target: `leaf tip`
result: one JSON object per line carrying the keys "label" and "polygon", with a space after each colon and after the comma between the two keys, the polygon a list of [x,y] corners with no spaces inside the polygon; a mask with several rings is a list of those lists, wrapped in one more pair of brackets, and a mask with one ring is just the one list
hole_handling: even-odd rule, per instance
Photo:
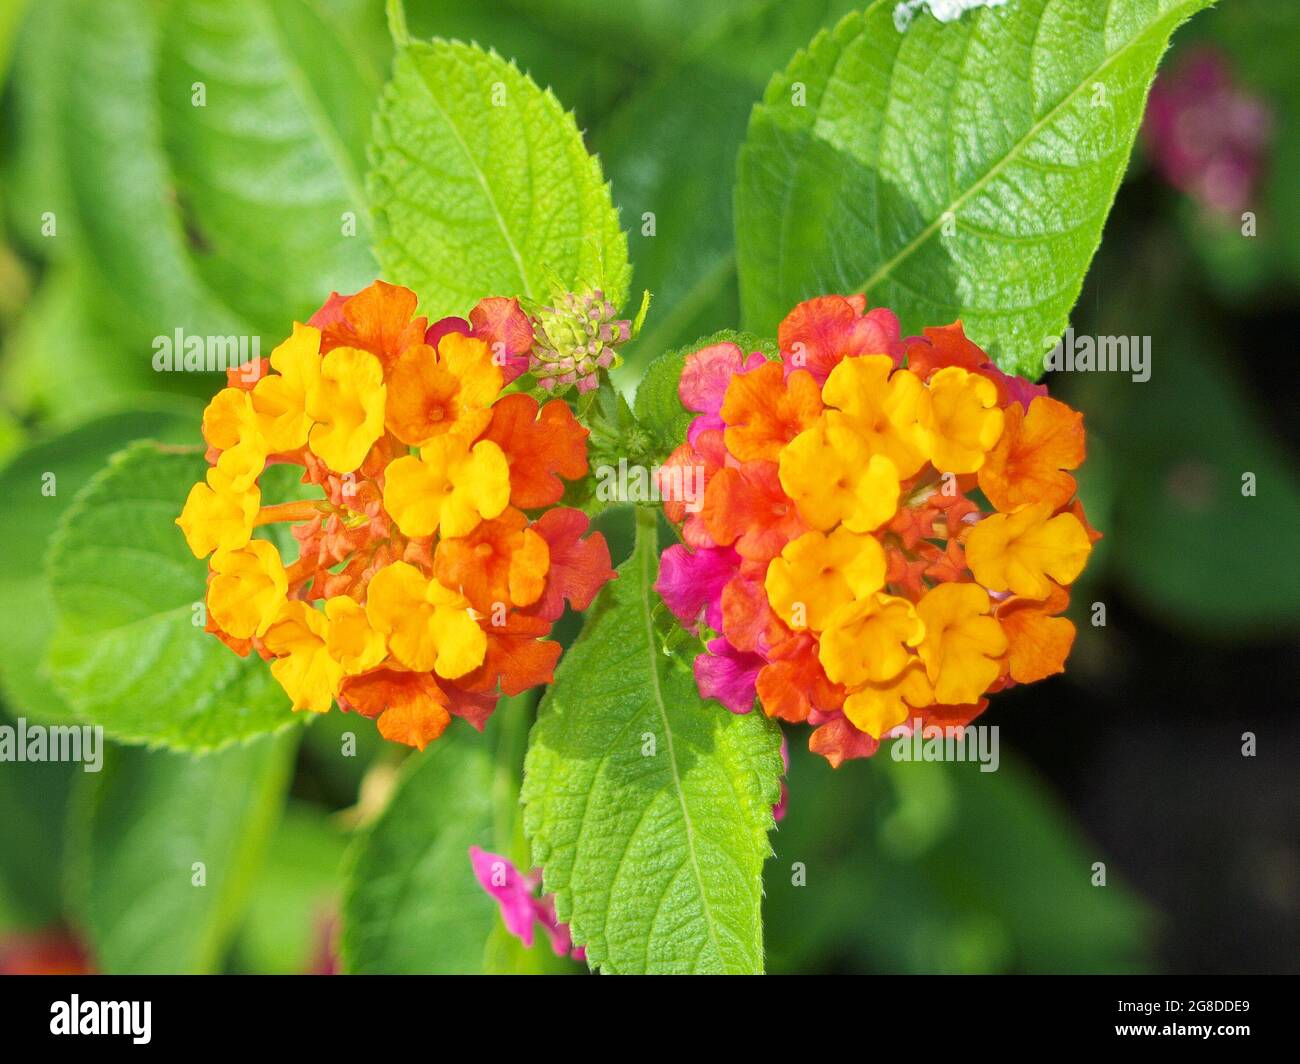
{"label": "leaf tip", "polygon": [[403,0],[386,0],[386,14],[389,31],[395,44],[400,48],[408,46],[411,42]]}

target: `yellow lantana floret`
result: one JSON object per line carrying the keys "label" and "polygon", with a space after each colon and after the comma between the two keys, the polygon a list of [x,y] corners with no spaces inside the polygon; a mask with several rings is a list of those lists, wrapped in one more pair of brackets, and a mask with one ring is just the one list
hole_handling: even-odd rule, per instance
{"label": "yellow lantana floret", "polygon": [[779,556],[770,562],[765,579],[765,587],[770,606],[779,618],[791,628],[821,631],[839,607],[870,595],[883,588],[886,562],[882,546],[874,537],[855,533],[841,526],[828,535],[817,531],[808,532],[787,544]]}
{"label": "yellow lantana floret", "polygon": [[783,489],[796,503],[800,515],[814,528],[825,531],[841,523],[853,532],[870,532],[891,518],[897,510],[900,489],[898,469],[886,455],[873,452],[869,441],[843,419],[831,420],[824,414],[814,426],[797,435],[781,452],[778,476]]}
{"label": "yellow lantana floret", "polygon": [[326,616],[302,601],[292,600],[284,604],[279,615],[266,632],[263,641],[267,649],[277,656],[270,666],[273,675],[290,697],[294,711],[305,709],[318,713],[328,713],[344,674],[343,666],[330,655],[327,644],[330,624]]}
{"label": "yellow lantana floret", "polygon": [[330,655],[340,664],[347,675],[355,675],[377,667],[385,658],[387,651],[384,636],[372,626],[364,607],[345,594],[326,600],[324,608],[329,624],[326,643]]}
{"label": "yellow lantana floret", "polygon": [[212,579],[209,584],[207,595],[208,609],[214,621],[227,634],[242,639],[263,635],[278,616],[286,601],[287,585],[286,573],[277,549],[269,541],[252,539],[242,548],[231,550],[217,550],[211,560]]}
{"label": "yellow lantana floret", "polygon": [[242,493],[252,486],[264,469],[268,448],[260,428],[249,391],[227,387],[217,394],[204,410],[202,432],[206,441],[221,452],[217,460],[217,465],[233,490]]}
{"label": "yellow lantana floret", "polygon": [[925,448],[930,460],[937,470],[957,474],[971,473],[978,470],[1002,433],[1005,416],[997,406],[997,387],[990,379],[958,367],[950,366],[939,370],[930,379],[918,400],[917,415],[923,434]]}
{"label": "yellow lantana floret", "polygon": [[437,531],[448,537],[467,536],[481,521],[499,516],[508,505],[510,492],[509,465],[500,447],[492,441],[482,440],[470,447],[467,441],[456,433],[436,438],[421,450],[420,457],[404,456],[394,461],[387,469],[383,496],[385,507],[405,536],[428,536]]}
{"label": "yellow lantana floret", "polygon": [[1063,585],[1073,582],[1083,569],[1091,550],[1091,542],[1081,522],[1070,512],[1052,515],[1049,503],[1023,507],[1011,514],[991,514],[973,527],[966,542],[966,560],[977,580],[992,591],[1009,590],[1025,598],[1042,600],[1052,592],[1052,580]]}
{"label": "yellow lantana floret", "polygon": [[822,399],[842,413],[827,413],[831,424],[841,419],[851,425],[865,441],[871,452],[885,455],[893,462],[901,479],[911,477],[925,464],[924,435],[917,421],[918,404],[924,388],[919,378],[905,370],[894,371],[894,361],[886,355],[870,355],[842,359],[830,373],[822,389]]}
{"label": "yellow lantana floret", "polygon": [[218,475],[231,491],[242,494],[255,486],[266,465],[266,451],[263,436],[254,428],[250,428],[249,433],[239,443],[219,455],[215,467]]}
{"label": "yellow lantana floret", "polygon": [[922,708],[934,702],[934,691],[928,679],[924,665],[913,657],[900,673],[889,680],[877,683],[868,682],[853,689],[846,697],[843,706],[844,713],[857,728],[876,739],[881,739],[892,729],[907,720],[911,708]]}
{"label": "yellow lantana floret", "polygon": [[1007,649],[1007,638],[1001,626],[990,614],[990,599],[985,589],[973,583],[944,583],[929,590],[915,607],[926,631],[918,650],[938,702],[945,704],[970,704],[975,702],[1000,675],[1000,659]]}
{"label": "yellow lantana floret", "polygon": [[229,387],[221,390],[214,396],[205,409],[202,416],[202,434],[208,445],[223,451],[236,446],[257,424],[250,391]]}
{"label": "yellow lantana floret", "polygon": [[328,352],[320,361],[319,378],[313,382],[306,395],[306,410],[313,422],[308,437],[309,448],[333,471],[340,474],[356,471],[384,429],[386,393],[381,363],[370,352],[340,346]]}
{"label": "yellow lantana floret", "polygon": [[821,636],[819,648],[820,660],[829,680],[850,686],[866,683],[883,683],[897,677],[915,656],[910,650],[921,643],[925,630],[912,603],[905,598],[877,593],[840,607],[832,613]]}
{"label": "yellow lantana floret", "polygon": [[311,326],[295,323],[292,336],[275,348],[270,357],[271,368],[277,372],[258,381],[251,394],[252,406],[256,414],[258,426],[266,440],[270,453],[289,452],[302,447],[307,441],[311,420],[307,412],[307,396],[320,380],[322,359],[319,352],[321,338],[319,330]]}
{"label": "yellow lantana floret", "polygon": [[432,670],[445,679],[454,679],[471,671],[483,662],[486,651],[486,636],[470,614],[468,601],[462,595],[423,575],[416,567],[404,562],[395,562],[378,572],[369,584],[366,613],[372,627],[385,636],[390,651],[402,664],[415,671]]}
{"label": "yellow lantana floret", "polygon": [[183,531],[188,545],[196,557],[203,558],[217,549],[235,550],[249,542],[260,503],[260,491],[255,484],[238,489],[233,485],[231,474],[218,467],[210,467],[204,481],[193,485],[181,514],[175,522]]}

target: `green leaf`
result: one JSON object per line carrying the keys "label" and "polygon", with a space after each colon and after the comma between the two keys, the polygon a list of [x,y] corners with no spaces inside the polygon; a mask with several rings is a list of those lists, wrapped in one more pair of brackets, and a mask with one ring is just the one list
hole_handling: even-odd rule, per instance
{"label": "green leaf", "polygon": [[555,283],[567,289],[601,288],[616,305],[626,299],[629,277],[627,246],[597,160],[588,154],[576,124],[551,93],[540,89],[510,62],[468,44],[438,40],[412,43],[398,50],[393,79],[386,87],[375,122],[370,189],[377,234],[376,253],[386,278],[415,289],[429,315],[464,314],[479,299],[489,295],[512,295],[545,301]]}
{"label": "green leaf", "polygon": [[461,0],[422,0],[408,5],[408,20],[412,36],[472,41],[511,59],[540,84],[546,85],[581,117],[604,115],[613,102],[628,92],[642,71],[629,62],[624,41],[616,37],[602,38],[589,32],[573,32],[571,25],[560,22],[550,9],[534,18],[522,12],[519,0],[478,0],[470,5]]}
{"label": "green leaf", "polygon": [[661,461],[686,439],[686,432],[696,414],[682,406],[678,389],[681,375],[687,355],[710,345],[727,342],[737,344],[746,353],[760,351],[769,358],[776,357],[775,344],[752,335],[731,330],[722,330],[673,351],[665,352],[650,363],[637,388],[634,411],[639,426],[652,437],[654,454]]}
{"label": "green leaf", "polygon": [[654,305],[643,332],[621,352],[626,362],[613,375],[616,381],[634,384],[649,360],[665,350],[735,322],[739,315],[734,262],[730,181],[754,96],[753,86],[704,67],[664,72],[641,88],[598,128],[593,143],[608,167],[620,213],[630,223],[629,242],[637,284],[654,292]]}
{"label": "green leaf", "polygon": [[173,182],[163,145],[157,89],[158,10],[141,0],[108,0],[93,4],[51,0],[59,13],[61,47],[55,56],[62,73],[57,86],[59,127],[63,135],[62,155],[76,218],[59,217],[58,241],[68,240],[112,282],[104,285],[143,338],[179,328],[193,335],[249,335],[250,328],[237,312],[206,288],[192,257],[192,244],[176,206]]}
{"label": "green leaf", "polygon": [[90,482],[63,517],[49,554],[49,575],[59,624],[47,653],[47,667],[57,691],[77,713],[103,726],[110,736],[121,741],[159,744],[181,750],[202,750],[293,725],[295,717],[265,662],[253,654],[241,659],[195,621],[195,606],[206,598],[206,564],[192,556],[175,521],[191,486],[203,478],[206,465],[198,449],[165,448],[146,440],[114,455],[106,469]]}
{"label": "green leaf", "polygon": [[[199,387],[202,377],[197,374],[155,374],[148,357],[141,357],[112,333],[96,278],[77,259],[70,259],[52,266],[6,340],[4,361],[0,366],[0,381],[11,404],[26,417],[40,420],[45,427],[68,427],[106,410],[126,409],[128,403],[146,396],[163,398],[164,390]],[[193,433],[198,421],[192,419],[190,427]]]}
{"label": "green leaf", "polygon": [[[381,83],[391,63],[393,42],[385,16],[384,0],[311,0],[312,7],[324,16],[348,46],[353,58],[363,66],[365,72],[377,85]],[[427,10],[429,3],[422,3],[421,8]]]}
{"label": "green leaf", "polygon": [[64,72],[61,59],[63,3],[57,0],[47,2],[29,5],[19,26],[6,101],[6,118],[0,129],[0,171],[3,175],[3,205],[10,232],[32,254],[43,259],[58,258],[70,242],[42,236],[45,211],[65,220],[71,216],[71,198],[63,149],[59,100]]}
{"label": "green leaf", "polygon": [[458,723],[423,753],[410,756],[385,810],[356,843],[348,864],[343,899],[343,930],[340,949],[344,971],[355,973],[550,973],[576,970],[571,961],[556,956],[540,931],[528,949],[504,929],[496,904],[479,885],[468,856],[471,844],[508,857],[522,870],[529,870],[519,818],[519,780],[525,728],[532,715],[533,695],[503,699],[481,736]]}
{"label": "green leaf", "polygon": [[503,699],[480,736],[459,722],[423,753],[411,756],[383,813],[355,844],[346,875],[340,953],[345,970],[357,973],[524,973],[574,971],[571,961],[555,957],[546,938],[539,931],[531,948],[526,948],[506,932],[496,904],[477,883],[468,854],[472,844],[506,856],[522,870],[528,871],[527,848],[523,838],[518,786],[527,727],[535,702],[534,693]]}
{"label": "green leaf", "polygon": [[971,337],[991,352],[1003,368],[1037,379],[1050,338],[1063,332],[1126,165],[1155,68],[1175,28],[1211,0],[1020,0],[1005,7],[981,10],[946,25],[924,15],[901,35],[892,24],[892,2],[878,0],[814,40],[768,87],[740,155],[736,203],[737,254],[744,322],[752,330],[770,333],[795,302],[826,292],[859,293],[900,313],[905,333],[962,318]]}
{"label": "green leaf", "polygon": [[417,974],[471,974],[483,971],[486,945],[498,919],[496,902],[479,886],[469,859],[469,846],[496,847],[494,794],[498,769],[494,758],[503,704],[481,736],[457,721],[440,739],[406,761],[401,778],[383,813],[356,845],[347,874],[343,904],[343,930],[339,948],[344,969],[351,973]]}
{"label": "green leaf", "polygon": [[[333,290],[355,292],[375,277],[376,265],[370,251],[364,180],[364,150],[379,83],[332,27],[303,0],[178,0],[163,9],[157,80],[162,134],[199,273],[208,286],[272,336],[283,335],[292,317],[306,317]],[[194,106],[194,85],[202,85],[203,106]],[[345,214],[353,223],[345,233]]]}
{"label": "green leaf", "polygon": [[[976,764],[896,761],[886,746],[870,762],[854,762],[835,772],[801,743],[791,745],[790,806],[775,839],[776,855],[765,883],[772,971],[784,973],[832,968],[846,972],[959,973],[1022,971],[1048,973],[1133,971],[1147,966],[1152,913],[1114,873],[1104,890],[1092,886],[1092,862],[1111,858],[1083,835],[1056,798],[1002,745],[998,771],[985,774]],[[803,864],[807,882],[791,882],[792,863]],[[852,824],[833,810],[854,809]]]}
{"label": "green leaf", "polygon": [[[63,827],[68,795],[75,777],[83,773],[83,765],[56,761],[37,762],[25,761],[6,762],[0,772],[0,806],[6,813],[0,820],[0,932],[10,923],[26,928],[43,928],[58,922],[62,914],[62,891]],[[17,727],[14,718],[0,711],[0,727]]]}
{"label": "green leaf", "polygon": [[[106,414],[58,435],[36,441],[13,457],[0,471],[0,496],[6,500],[0,511],[0,539],[7,547],[0,555],[0,601],[23,605],[0,612],[0,640],[7,649],[0,661],[0,688],[13,711],[46,720],[69,720],[76,717],[39,668],[55,626],[55,609],[43,563],[49,540],[80,489],[103,467],[105,457],[137,438],[148,436],[172,442],[195,440],[200,408],[178,400],[164,408],[141,405],[132,410]],[[46,474],[54,474],[54,495],[45,494]]]}
{"label": "green leaf", "polygon": [[[41,65],[60,74],[53,86],[34,79],[30,91],[50,97],[25,104],[37,135],[56,130],[55,147],[32,155],[50,180],[20,186],[26,233],[36,209],[57,212],[58,236],[39,243],[43,255],[70,249],[95,265],[118,316],[137,344],[179,328],[190,335],[281,338],[294,317],[305,317],[334,288],[350,291],[374,276],[364,193],[363,154],[379,84],[341,35],[304,0],[242,0],[230,5],[197,0],[159,6],[142,0],[112,0],[92,5],[50,0],[48,19],[58,32]],[[357,214],[356,236],[344,233],[346,211]],[[193,104],[197,85],[206,96],[201,107]],[[25,100],[24,69],[20,67],[19,98]]]}
{"label": "green leaf", "polygon": [[[312,971],[324,948],[330,926],[336,918],[337,892],[347,836],[316,806],[290,802],[276,830],[266,858],[250,898],[247,914],[235,945],[238,970],[261,974],[299,974]],[[304,737],[315,729],[305,729]]]}
{"label": "green leaf", "polygon": [[[1104,410],[1110,446],[1131,457],[1119,466],[1120,484],[1115,504],[1113,564],[1128,587],[1160,616],[1218,639],[1268,635],[1300,622],[1300,571],[1260,545],[1279,542],[1280,530],[1300,527],[1300,484],[1293,459],[1278,443],[1278,437],[1233,370],[1229,356],[1210,340],[1210,329],[1174,329],[1163,346],[1177,353],[1178,365],[1158,364],[1149,381],[1138,385],[1114,374],[1097,374],[1117,379],[1099,382],[1085,409]],[[1252,478],[1254,494],[1245,494],[1247,474]]]}
{"label": "green leaf", "polygon": [[15,0],[0,11],[0,88],[3,88],[8,74],[10,61],[14,45],[19,33],[19,28],[27,8],[28,0]]}
{"label": "green leaf", "polygon": [[588,39],[592,48],[611,47],[625,59],[632,52],[646,65],[693,60],[763,85],[774,68],[821,26],[831,23],[855,7],[856,0],[800,0],[796,3],[755,2],[703,5],[694,0],[636,0],[615,4],[594,0],[510,0],[508,5],[545,20],[546,25]]}
{"label": "green leaf", "polygon": [[[855,6],[855,0],[804,0],[797,4],[732,4],[704,12],[691,0],[658,0],[636,5],[611,5],[592,0],[545,1],[548,25],[566,18],[585,28],[608,20],[611,38],[647,48],[649,63],[664,65],[654,76],[643,80],[595,130],[594,145],[605,160],[622,217],[630,222],[629,243],[637,284],[654,292],[657,305],[648,328],[622,352],[625,363],[612,377],[621,385],[633,385],[650,358],[701,335],[736,323],[739,315],[731,184],[720,176],[733,173],[757,87],[820,27],[832,25]],[[654,234],[647,233],[646,212],[654,213]]]}
{"label": "green leaf", "polygon": [[566,653],[538,714],[524,770],[525,829],[561,920],[567,921],[591,964],[609,973],[762,972],[761,875],[782,768],[777,728],[758,713],[738,717],[699,697],[689,662],[665,656],[653,618],[660,601],[652,586],[657,574],[656,511],[644,507],[638,511],[636,550],[590,611],[584,632]]}
{"label": "green leaf", "polygon": [[67,878],[99,969],[114,974],[210,973],[219,970],[230,936],[236,928],[282,807],[296,744],[296,736],[267,737],[203,756],[121,747],[107,749],[102,773],[87,776],[84,789],[75,796],[67,851],[74,856]]}

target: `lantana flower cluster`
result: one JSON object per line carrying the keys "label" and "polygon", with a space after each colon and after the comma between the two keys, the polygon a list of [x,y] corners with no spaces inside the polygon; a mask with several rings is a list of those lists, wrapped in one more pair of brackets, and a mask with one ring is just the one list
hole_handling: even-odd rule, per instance
{"label": "lantana flower cluster", "polygon": [[[209,560],[207,628],[240,655],[260,654],[297,709],[326,713],[333,703],[373,718],[384,737],[421,748],[441,734],[455,714],[481,728],[500,698],[550,680],[561,648],[546,637],[566,605],[583,610],[612,573],[607,544],[580,510],[558,507],[568,481],[587,475],[586,433],[562,398],[540,403],[526,392],[502,390],[528,369],[534,341],[531,319],[514,299],[486,298],[468,316],[427,323],[411,290],[377,282],[349,298],[335,294],[266,359],[228,372],[228,385],[214,397],[202,416],[209,470],[191,490],[178,522],[194,555]],[[268,466],[298,465],[314,499],[263,500],[259,481]],[[280,521],[290,525],[298,556],[286,564],[274,542],[257,531]]]}
{"label": "lantana flower cluster", "polygon": [[657,589],[676,617],[705,641],[693,667],[700,692],[741,714],[758,703],[773,718],[814,725],[809,747],[835,764],[874,753],[882,737],[918,726],[967,724],[987,707],[987,694],[1061,672],[1075,636],[1074,625],[1061,615],[1098,534],[1088,525],[1071,473],[1086,457],[1082,416],[1036,385],[1001,371],[956,323],[903,339],[896,316],[884,307],[868,311],[863,297],[824,296],[797,305],[778,328],[779,362],[723,342],[688,355],[678,391],[683,404],[698,415],[661,473],[667,486],[684,466],[703,467],[705,491],[693,513],[680,498],[664,505],[684,541],[663,551]]}

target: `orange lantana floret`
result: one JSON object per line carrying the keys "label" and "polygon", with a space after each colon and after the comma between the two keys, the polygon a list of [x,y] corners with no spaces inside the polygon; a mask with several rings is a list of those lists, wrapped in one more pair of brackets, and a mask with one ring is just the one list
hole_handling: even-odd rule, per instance
{"label": "orange lantana floret", "polygon": [[785,376],[780,363],[767,363],[732,377],[721,408],[721,416],[727,426],[724,436],[727,449],[739,461],[765,460],[777,461],[784,446],[815,422],[823,407],[819,385],[807,371],[797,370]]}
{"label": "orange lantana floret", "polygon": [[484,438],[496,444],[505,456],[510,472],[510,505],[527,510],[548,506],[559,501],[565,492],[563,478],[571,480],[584,476],[587,468],[586,441],[589,431],[578,423],[567,403],[554,398],[540,407],[537,400],[522,392],[505,396],[494,405]]}
{"label": "orange lantana floret", "polygon": [[408,671],[392,668],[382,668],[344,680],[340,693],[352,708],[366,716],[376,718],[379,731],[386,738],[422,749],[430,742],[441,736],[451,720],[445,693],[430,673]]}
{"label": "orange lantana floret", "polygon": [[703,499],[702,516],[708,532],[719,545],[733,545],[741,557],[764,562],[779,554],[786,543],[809,529],[781,486],[778,466],[775,462],[753,461],[734,467],[723,467],[709,482]]}
{"label": "orange lantana floret", "polygon": [[1007,672],[1015,683],[1031,683],[1063,671],[1076,634],[1075,626],[1071,621],[1058,615],[1068,606],[1069,595],[1060,585],[1054,585],[1044,601],[1014,597],[1004,601],[996,608],[996,616],[1008,638]]}
{"label": "orange lantana floret", "polygon": [[1067,471],[1076,469],[1084,460],[1086,451],[1082,415],[1059,401],[1044,396],[1033,399],[1027,413],[1018,402],[1006,408],[1003,433],[979,470],[979,487],[998,510],[1007,511],[1032,503],[1047,503],[1053,510],[1067,504],[1076,494],[1076,479]]}
{"label": "orange lantana floret", "polygon": [[501,369],[493,361],[488,345],[483,341],[458,333],[450,333],[440,338],[437,348],[424,344],[411,345],[393,364],[388,379],[394,394],[387,405],[387,426],[404,444],[419,447],[446,433],[453,433],[468,439],[478,438],[492,418],[490,405],[500,391],[503,381]]}
{"label": "orange lantana floret", "polygon": [[442,584],[460,590],[477,611],[486,614],[496,611],[501,617],[509,609],[532,605],[540,597],[550,565],[549,547],[544,539],[529,526],[525,514],[510,507],[500,517],[481,523],[465,537],[442,537],[434,554],[433,573]]}
{"label": "orange lantana floret", "polygon": [[344,297],[334,293],[308,323],[321,331],[321,351],[328,351],[338,347],[352,347],[367,351],[376,357],[387,374],[407,348],[424,341],[428,324],[426,318],[415,315],[418,300],[414,292],[406,288],[378,281],[352,296]]}

